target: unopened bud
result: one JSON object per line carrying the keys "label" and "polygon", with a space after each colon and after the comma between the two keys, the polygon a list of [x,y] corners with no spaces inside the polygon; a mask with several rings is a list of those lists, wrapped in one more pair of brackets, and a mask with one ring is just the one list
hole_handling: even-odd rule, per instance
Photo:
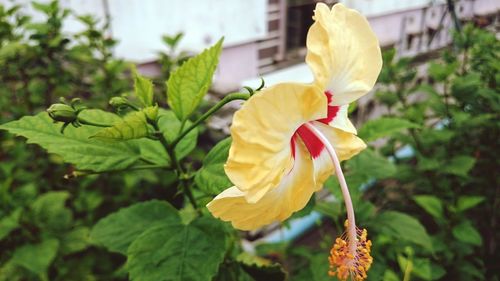
{"label": "unopened bud", "polygon": [[73,122],[77,120],[77,118],[78,112],[72,107],[68,105],[60,103],[55,103],[57,104],[52,104],[47,110],[48,113],[51,118],[55,121],[57,121],[67,123]]}
{"label": "unopened bud", "polygon": [[117,97],[112,97],[109,102],[110,105],[115,108],[119,108],[129,106],[129,102],[127,98],[119,96],[115,96]]}
{"label": "unopened bud", "polygon": [[147,119],[151,121],[156,121],[158,114],[158,107],[157,105],[155,106],[150,106],[143,109],[144,114],[145,114]]}

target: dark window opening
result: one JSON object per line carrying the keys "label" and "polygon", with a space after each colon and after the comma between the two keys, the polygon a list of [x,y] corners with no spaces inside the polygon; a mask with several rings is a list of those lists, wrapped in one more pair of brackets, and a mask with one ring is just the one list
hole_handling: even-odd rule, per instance
{"label": "dark window opening", "polygon": [[307,32],[309,28],[313,23],[313,18],[312,20],[313,12],[317,1],[311,0],[288,0],[287,13],[286,45],[287,51],[292,52],[305,47],[306,43]]}

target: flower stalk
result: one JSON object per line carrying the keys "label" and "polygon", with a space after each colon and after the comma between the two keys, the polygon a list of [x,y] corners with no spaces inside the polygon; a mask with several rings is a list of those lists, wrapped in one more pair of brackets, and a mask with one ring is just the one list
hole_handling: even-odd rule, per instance
{"label": "flower stalk", "polygon": [[354,255],[356,251],[356,231],[355,216],[352,201],[346,181],[342,171],[338,157],[334,149],[326,137],[314,126],[309,123],[306,123],[305,126],[311,130],[324,144],[331,159],[335,169],[335,173],[339,181],[342,193],[346,208],[348,223],[348,228],[349,252]]}
{"label": "flower stalk", "polygon": [[339,181],[345,204],[347,213],[347,220],[344,225],[347,229],[347,233],[342,234],[335,242],[332,248],[329,259],[330,263],[330,269],[329,274],[332,276],[337,276],[339,280],[346,280],[350,278],[355,281],[364,281],[367,277],[366,273],[369,269],[373,260],[370,254],[371,248],[371,241],[367,239],[367,232],[365,229],[361,230],[356,227],[354,210],[351,198],[347,184],[341,168],[339,159],[333,147],[325,136],[314,126],[310,122],[305,125],[315,136],[319,138],[325,147],[333,163],[336,175]]}

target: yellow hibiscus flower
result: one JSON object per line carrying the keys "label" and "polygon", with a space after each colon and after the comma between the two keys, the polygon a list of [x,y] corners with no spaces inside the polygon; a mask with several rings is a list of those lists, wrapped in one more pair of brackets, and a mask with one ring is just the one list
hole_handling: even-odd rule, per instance
{"label": "yellow hibiscus flower", "polygon": [[327,5],[320,3],[315,7],[314,22],[308,33],[306,62],[313,72],[315,80],[312,84],[282,83],[263,90],[255,94],[235,113],[231,130],[232,143],[224,170],[234,185],[221,193],[206,206],[214,216],[231,223],[236,228],[243,230],[252,230],[276,221],[283,221],[305,206],[314,192],[318,191],[329,176],[336,173],[340,181],[348,214],[346,234],[336,240],[330,259],[331,267],[330,274],[345,280],[350,275],[364,279],[371,262],[369,251],[370,243],[366,239],[366,231],[356,230],[353,207],[340,166],[340,161],[351,158],[367,146],[356,135],[356,129],[347,117],[348,105],[371,90],[375,83],[382,65],[381,53],[378,41],[365,18],[357,12],[337,3],[330,11]]}

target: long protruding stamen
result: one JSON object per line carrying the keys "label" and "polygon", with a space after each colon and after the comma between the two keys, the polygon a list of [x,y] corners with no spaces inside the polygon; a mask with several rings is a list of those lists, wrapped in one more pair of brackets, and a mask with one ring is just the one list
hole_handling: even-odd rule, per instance
{"label": "long protruding stamen", "polygon": [[350,254],[354,256],[356,255],[356,250],[357,244],[356,239],[356,228],[354,210],[351,198],[344,175],[343,174],[338,157],[334,149],[328,140],[316,127],[309,123],[306,123],[305,126],[318,137],[325,146],[330,157],[334,165],[335,171],[340,185],[344,200],[347,212],[348,225],[347,227],[348,241],[349,245],[348,246]]}

